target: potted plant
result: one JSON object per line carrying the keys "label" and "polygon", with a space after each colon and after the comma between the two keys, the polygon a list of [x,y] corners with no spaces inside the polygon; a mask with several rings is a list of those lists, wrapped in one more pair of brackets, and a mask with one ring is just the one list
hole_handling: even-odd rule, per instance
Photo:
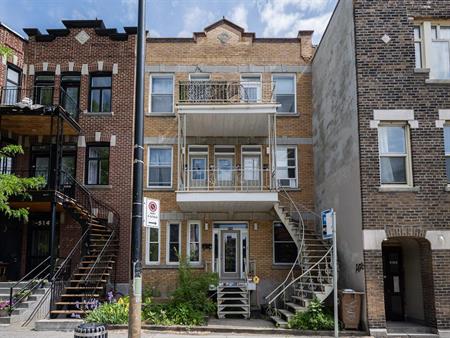
{"label": "potted plant", "polygon": [[0,301],[0,317],[5,317],[9,316],[10,309],[11,309],[10,305],[10,301],[9,300],[7,301]]}
{"label": "potted plant", "polygon": [[14,295],[14,298],[16,301],[23,302],[27,301],[29,296],[31,295],[31,291],[28,289],[24,289],[18,292]]}

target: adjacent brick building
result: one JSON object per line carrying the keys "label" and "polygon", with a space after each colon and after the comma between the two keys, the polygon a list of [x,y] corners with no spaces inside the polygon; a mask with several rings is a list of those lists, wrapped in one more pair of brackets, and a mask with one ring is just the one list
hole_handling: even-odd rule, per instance
{"label": "adjacent brick building", "polygon": [[[365,291],[364,321],[373,334],[395,333],[399,326],[407,330],[408,322],[421,324],[445,336],[450,331],[449,270],[450,245],[448,175],[448,126],[450,99],[448,86],[450,82],[449,60],[450,1],[392,1],[340,0],[313,61],[313,89],[314,105],[313,124],[317,208],[333,207],[337,210],[340,271],[340,287]],[[394,320],[404,323],[395,325]]]}

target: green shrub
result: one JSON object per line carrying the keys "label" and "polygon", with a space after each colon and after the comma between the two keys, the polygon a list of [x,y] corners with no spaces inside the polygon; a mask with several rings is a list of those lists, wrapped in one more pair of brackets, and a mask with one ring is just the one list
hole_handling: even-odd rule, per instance
{"label": "green shrub", "polygon": [[334,326],[334,320],[333,315],[325,311],[323,306],[319,300],[315,297],[310,303],[307,310],[303,312],[296,313],[289,321],[289,327],[294,329],[311,330],[317,331],[318,330],[333,330]]}
{"label": "green shrub", "polygon": [[128,324],[129,301],[129,297],[121,297],[117,302],[111,303],[104,303],[94,310],[88,313],[85,319],[86,322],[91,323],[114,324]]}

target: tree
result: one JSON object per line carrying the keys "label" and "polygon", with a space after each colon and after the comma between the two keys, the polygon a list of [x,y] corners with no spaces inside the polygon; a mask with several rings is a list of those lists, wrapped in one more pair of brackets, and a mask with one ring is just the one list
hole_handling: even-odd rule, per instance
{"label": "tree", "polygon": [[[11,218],[27,221],[28,219],[28,208],[21,208],[15,209],[11,208],[9,201],[11,197],[20,197],[23,199],[31,199],[31,195],[27,192],[31,189],[38,189],[44,187],[46,183],[45,177],[34,177],[24,178],[8,173],[5,174],[0,174],[0,214],[3,214]],[[23,153],[23,148],[19,145],[8,145],[0,148],[0,159],[10,158]]]}

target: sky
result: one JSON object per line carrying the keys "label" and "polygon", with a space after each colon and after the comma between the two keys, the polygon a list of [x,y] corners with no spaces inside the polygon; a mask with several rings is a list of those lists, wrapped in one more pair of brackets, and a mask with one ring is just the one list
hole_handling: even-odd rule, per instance
{"label": "sky", "polygon": [[[194,31],[202,31],[207,26],[221,19],[223,16],[251,32],[255,32],[257,37],[296,37],[299,30],[315,30],[313,41],[318,44],[336,4],[337,0],[147,0],[146,21],[150,36],[157,37],[191,37]],[[38,28],[43,32],[48,28],[62,28],[61,19],[103,19],[107,28],[118,28],[120,32],[123,26],[137,26],[137,0],[0,0],[0,22],[4,23],[21,34],[26,36],[22,29],[27,27]]]}

